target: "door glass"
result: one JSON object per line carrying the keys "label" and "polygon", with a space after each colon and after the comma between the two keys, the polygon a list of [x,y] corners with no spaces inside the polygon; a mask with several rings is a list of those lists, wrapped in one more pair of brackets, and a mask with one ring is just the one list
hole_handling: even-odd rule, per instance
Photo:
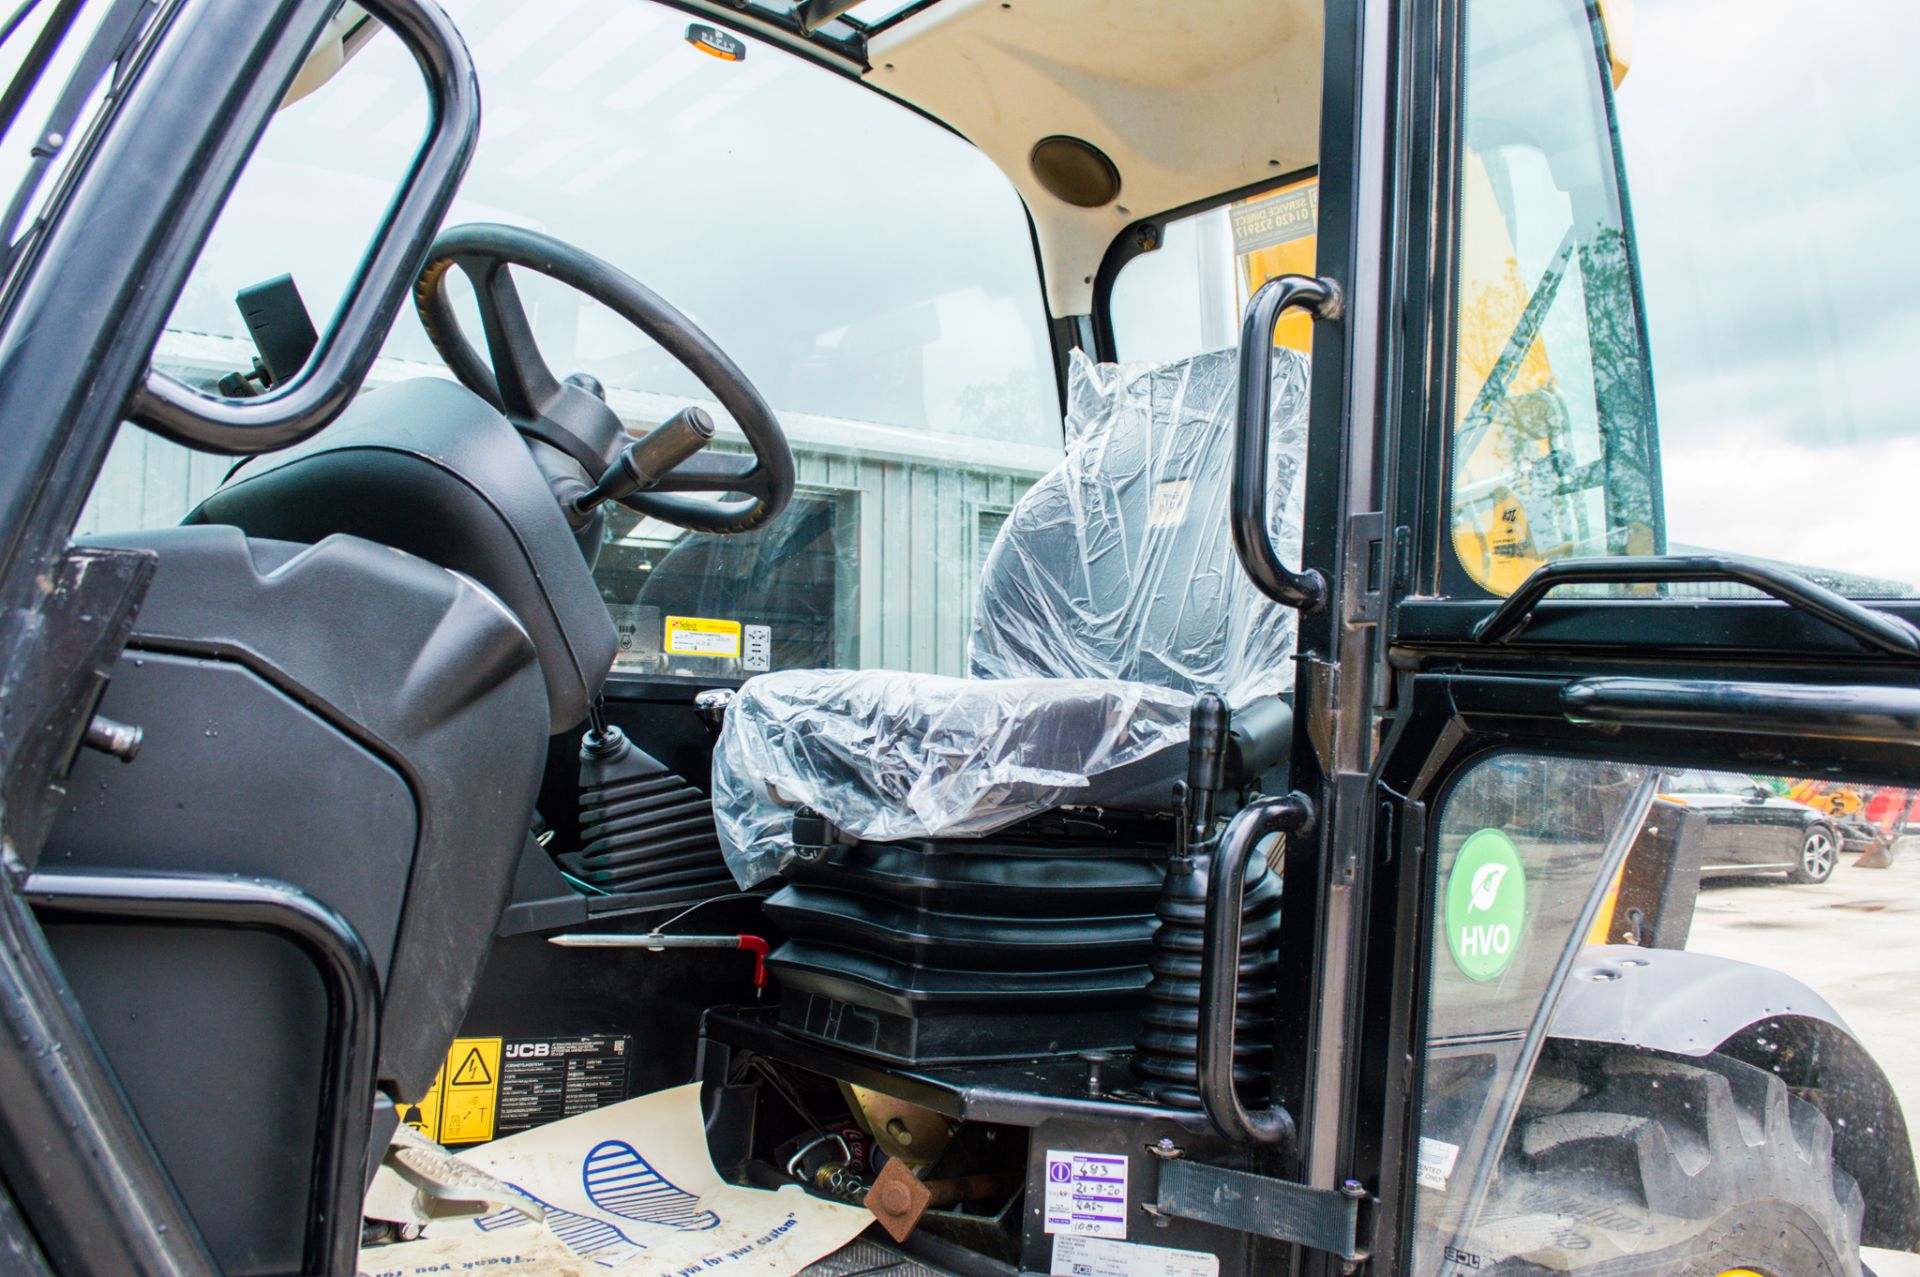
{"label": "door glass", "polygon": [[[703,536],[616,510],[595,573],[622,635],[616,671],[711,680],[782,667],[869,666],[959,674],[965,669],[980,539],[1062,455],[1062,416],[1031,233],[1020,198],[993,164],[963,140],[862,86],[744,33],[744,60],[716,60],[689,44],[683,12],[634,0],[584,0],[563,24],[537,20],[518,0],[452,0],[446,5],[473,52],[486,102],[478,149],[448,222],[496,221],[546,232],[607,260],[678,306],[742,367],[782,420],[796,455],[799,490],[788,512],[761,531],[736,537]],[[254,353],[232,295],[240,286],[289,271],[320,315],[394,189],[385,167],[407,155],[424,118],[399,97],[412,61],[389,36],[368,40],[331,81],[277,115],[195,271],[158,355],[164,367],[203,384],[251,367]],[[699,382],[635,329],[571,291],[521,272],[516,277],[544,355],[557,373],[592,373],[632,432],[641,433],[692,401],[721,421],[720,451],[744,446]],[[220,481],[229,464],[127,429],[116,443],[79,530],[94,532],[177,522]],[[398,319],[368,385],[447,373],[409,306]],[[721,642],[671,652],[667,617],[716,622]]]}
{"label": "door glass", "polygon": [[1509,754],[1472,765],[1438,805],[1424,1085],[1417,1152],[1413,1272],[1450,1277],[1469,1272],[1589,1272],[1635,1277],[1680,1273],[1855,1274],[1858,1251],[1877,1274],[1920,1273],[1920,1258],[1900,1253],[1920,1238],[1920,1199],[1904,1110],[1920,1099],[1910,974],[1920,963],[1920,794],[1895,786],[1703,769],[1663,769],[1535,754]]}
{"label": "door glass", "polygon": [[1562,973],[1600,909],[1606,880],[1627,849],[1626,833],[1651,799],[1652,774],[1642,767],[1512,754],[1471,767],[1442,804],[1434,844],[1436,862],[1423,1111],[1420,1124],[1415,1231],[1418,1273],[1430,1274],[1483,1266],[1458,1255],[1493,1261],[1493,1245],[1482,1236],[1480,1213],[1517,1096],[1539,1046]]}
{"label": "door glass", "polygon": [[1635,264],[1615,158],[1614,131],[1594,22],[1582,0],[1469,0],[1466,6],[1465,125],[1461,180],[1452,454],[1452,548],[1474,583],[1505,594],[1545,561],[1567,557],[1656,553],[1663,550],[1653,412]]}
{"label": "door glass", "polygon": [[[1913,426],[1912,335],[1917,319],[1905,244],[1920,185],[1920,155],[1904,134],[1920,103],[1908,52],[1920,37],[1920,9],[1849,2],[1809,15],[1731,0],[1684,0],[1634,5],[1598,0],[1471,0],[1467,3],[1451,539],[1457,559],[1476,585],[1503,594],[1543,561],[1578,555],[1723,552],[1772,563],[1854,596],[1911,597],[1920,591],[1920,553],[1906,527],[1909,479],[1920,459],[1920,431]],[[1658,586],[1668,596],[1755,597],[1741,585]]]}

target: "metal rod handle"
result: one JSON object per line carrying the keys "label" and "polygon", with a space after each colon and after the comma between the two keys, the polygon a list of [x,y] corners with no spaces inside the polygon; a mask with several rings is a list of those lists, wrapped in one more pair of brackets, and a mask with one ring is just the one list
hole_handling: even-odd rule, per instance
{"label": "metal rod handle", "polygon": [[1217,1130],[1231,1142],[1270,1145],[1289,1144],[1295,1130],[1292,1116],[1279,1105],[1249,1112],[1239,1097],[1234,1080],[1235,1035],[1246,880],[1250,861],[1259,844],[1271,835],[1301,832],[1312,826],[1312,805],[1305,795],[1295,792],[1280,798],[1259,798],[1242,809],[1229,823],[1210,859],[1203,941],[1199,1035],[1197,1042],[1198,1087],[1203,1107]]}
{"label": "metal rod handle", "polygon": [[1901,618],[1876,611],[1787,570],[1734,557],[1701,555],[1697,556],[1637,556],[1574,558],[1549,562],[1534,570],[1495,611],[1483,618],[1472,630],[1474,640],[1485,645],[1507,641],[1521,632],[1532,620],[1532,610],[1552,589],[1571,584],[1660,584],[1674,582],[1724,582],[1746,585],[1834,626],[1872,649],[1897,656],[1920,656],[1920,630]]}
{"label": "metal rod handle", "polygon": [[362,0],[363,6],[397,35],[417,61],[426,83],[430,111],[427,137],[348,288],[333,322],[297,374],[265,396],[243,400],[213,399],[152,368],[133,394],[126,414],[130,420],[192,447],[229,454],[251,454],[288,446],[307,438],[334,420],[357,394],[391,328],[465,174],[476,142],[480,115],[479,89],[472,59],[456,28],[433,0]]}
{"label": "metal rod handle", "polygon": [[1306,309],[1317,318],[1336,319],[1341,313],[1340,292],[1332,280],[1285,274],[1265,282],[1251,297],[1245,313],[1239,341],[1239,378],[1236,411],[1236,440],[1230,522],[1236,552],[1249,577],[1259,589],[1278,604],[1310,612],[1325,604],[1329,593],[1325,577],[1313,568],[1296,573],[1283,564],[1273,547],[1268,520],[1268,466],[1273,339],[1277,322],[1288,309]]}

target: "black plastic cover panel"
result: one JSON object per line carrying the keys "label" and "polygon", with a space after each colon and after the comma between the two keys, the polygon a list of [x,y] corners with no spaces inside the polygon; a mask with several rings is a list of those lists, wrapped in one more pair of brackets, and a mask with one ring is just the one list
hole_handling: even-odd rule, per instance
{"label": "black plastic cover panel", "polygon": [[160,565],[101,712],[143,727],[149,739],[131,764],[86,751],[71,778],[69,808],[54,830],[44,862],[50,867],[252,873],[288,881],[341,912],[359,931],[385,973],[379,1076],[409,1098],[425,1094],[479,977],[527,835],[546,753],[548,713],[541,675],[526,633],[493,595],[454,573],[356,537],[332,536],[310,546],[250,540],[232,527],[210,526],[118,535],[104,540],[157,551]]}
{"label": "black plastic cover panel", "polygon": [[231,524],[256,537],[309,543],[342,532],[402,550],[474,578],[496,594],[520,620],[533,641],[547,689],[551,733],[578,726],[607,677],[617,650],[617,635],[580,546],[526,443],[499,412],[461,385],[424,377],[364,394],[334,423],[305,443],[245,462],[187,520],[192,523]]}

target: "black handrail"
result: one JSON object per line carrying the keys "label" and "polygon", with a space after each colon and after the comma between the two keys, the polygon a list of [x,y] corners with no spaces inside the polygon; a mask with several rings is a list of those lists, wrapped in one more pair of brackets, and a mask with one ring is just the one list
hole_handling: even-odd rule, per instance
{"label": "black handrail", "polygon": [[433,0],[362,0],[363,6],[398,35],[421,66],[429,98],[430,119],[427,137],[347,290],[334,321],[298,373],[266,395],[250,399],[214,399],[157,370],[150,370],[130,399],[128,419],[193,447],[224,453],[250,454],[288,446],[313,435],[341,413],[359,390],[411,288],[465,174],[477,137],[480,110],[477,77],[468,51],[456,28]]}
{"label": "black handrail", "polygon": [[373,1108],[375,1029],[379,1011],[379,988],[373,962],[360,936],[341,915],[294,886],[269,879],[192,875],[40,872],[27,877],[20,894],[39,912],[84,916],[94,921],[124,923],[185,922],[270,932],[297,944],[313,960],[327,994],[327,1056],[322,1070],[303,1272],[326,1275],[353,1273],[360,1239],[360,1209]]}
{"label": "black handrail", "polygon": [[1658,584],[1684,582],[1722,582],[1746,585],[1834,626],[1872,649],[1898,656],[1920,656],[1920,630],[1901,618],[1881,613],[1785,569],[1729,556],[1634,556],[1563,559],[1536,568],[1497,609],[1475,625],[1471,635],[1477,643],[1503,643],[1520,633],[1532,619],[1532,610],[1548,592],[1560,586],[1576,584]]}
{"label": "black handrail", "polygon": [[1291,1114],[1278,1105],[1250,1112],[1239,1097],[1234,1078],[1235,1039],[1246,881],[1251,857],[1262,842],[1272,835],[1303,832],[1312,825],[1313,809],[1307,796],[1296,792],[1283,797],[1260,798],[1244,807],[1229,823],[1210,857],[1203,941],[1197,1058],[1198,1088],[1203,1107],[1218,1132],[1234,1143],[1281,1145],[1292,1141],[1295,1127]]}
{"label": "black handrail", "polygon": [[1567,721],[1581,725],[1648,727],[1691,732],[1769,733],[1818,739],[1910,745],[1920,741],[1920,689],[1901,687],[1787,684],[1699,679],[1663,679],[1632,677],[1598,677],[1571,683],[1561,690],[1561,704]]}
{"label": "black handrail", "polygon": [[1336,319],[1341,315],[1340,292],[1332,280],[1287,274],[1267,281],[1254,293],[1246,308],[1239,341],[1239,377],[1236,407],[1236,440],[1230,522],[1236,552],[1251,581],[1267,596],[1282,605],[1310,612],[1325,604],[1329,590],[1323,574],[1311,568],[1296,573],[1284,565],[1273,548],[1268,521],[1268,460],[1270,425],[1271,367],[1275,328],[1282,314],[1293,308],[1306,309],[1317,318]]}

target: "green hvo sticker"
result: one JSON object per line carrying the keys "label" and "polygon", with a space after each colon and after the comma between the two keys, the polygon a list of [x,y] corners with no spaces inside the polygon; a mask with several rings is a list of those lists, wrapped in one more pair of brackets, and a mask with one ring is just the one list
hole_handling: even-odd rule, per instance
{"label": "green hvo sticker", "polygon": [[1459,851],[1448,879],[1444,913],[1447,942],[1456,966],[1469,978],[1480,981],[1493,979],[1506,969],[1518,948],[1526,917],[1526,886],[1524,869],[1512,840],[1497,829],[1482,829],[1469,837]]}

